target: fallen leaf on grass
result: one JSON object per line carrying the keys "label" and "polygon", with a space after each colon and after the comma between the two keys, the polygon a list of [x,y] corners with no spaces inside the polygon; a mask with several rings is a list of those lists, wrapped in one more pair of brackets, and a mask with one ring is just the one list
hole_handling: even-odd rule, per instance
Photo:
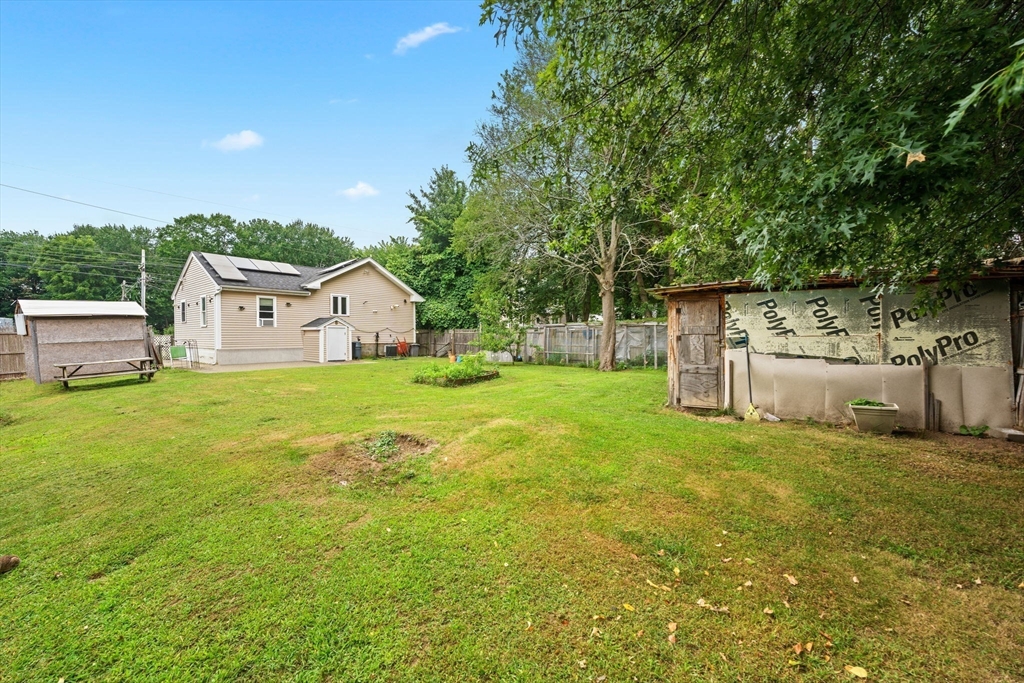
{"label": "fallen leaf on grass", "polygon": [[579,660],[578,663],[579,668],[584,669],[585,669],[587,665],[586,660]]}
{"label": "fallen leaf on grass", "polygon": [[716,542],[715,547],[722,547],[723,544],[721,543],[717,543]]}
{"label": "fallen leaf on grass", "polygon": [[602,683],[607,680],[607,679],[606,675],[602,675],[598,677],[597,676],[596,683]]}
{"label": "fallen leaf on grass", "polygon": [[813,642],[807,642],[804,647],[805,651],[810,652],[812,651],[814,644]]}
{"label": "fallen leaf on grass", "polygon": [[1018,588],[1023,589],[1024,589],[1024,581],[1022,581],[1018,586]]}
{"label": "fallen leaf on grass", "polygon": [[749,581],[744,582],[743,586],[746,587],[752,587],[752,581],[748,580]]}
{"label": "fallen leaf on grass", "polygon": [[642,629],[637,632],[635,637],[639,638],[643,636],[644,632]]}
{"label": "fallen leaf on grass", "polygon": [[858,584],[859,584],[859,580],[857,576],[853,576],[852,579],[853,583]]}
{"label": "fallen leaf on grass", "polygon": [[670,633],[674,633],[677,629],[677,623],[675,622],[672,622],[668,623],[668,629]]}
{"label": "fallen leaf on grass", "polygon": [[752,559],[748,557],[744,557],[744,562],[751,565],[755,563],[756,562]]}
{"label": "fallen leaf on grass", "polygon": [[977,585],[981,585],[982,584],[982,580],[980,578],[976,578],[973,582]]}
{"label": "fallen leaf on grass", "polygon": [[657,553],[658,556],[665,556],[666,552],[664,549],[659,549]]}
{"label": "fallen leaf on grass", "polygon": [[627,610],[632,612],[635,611],[635,607],[628,603],[623,603],[623,608]]}
{"label": "fallen leaf on grass", "polygon": [[789,574],[783,574],[783,575],[788,581],[791,585],[798,585],[798,583],[797,579],[793,576]]}
{"label": "fallen leaf on grass", "polygon": [[674,567],[673,571],[676,576],[680,576],[680,570],[678,566],[676,567]]}
{"label": "fallen leaf on grass", "polygon": [[596,627],[592,627],[591,637],[595,636],[600,637],[601,633],[601,631]]}
{"label": "fallen leaf on grass", "polygon": [[527,631],[531,631],[533,628],[532,622],[531,621],[527,621],[527,626],[525,630]]}
{"label": "fallen leaf on grass", "polygon": [[676,635],[673,633],[668,636],[668,640],[671,644],[675,644],[677,641]]}
{"label": "fallen leaf on grass", "polygon": [[791,659],[789,660],[788,661],[788,665],[791,666],[799,666],[801,662]]}
{"label": "fallen leaf on grass", "polygon": [[868,676],[867,672],[864,668],[857,666],[845,665],[844,670],[856,677],[861,678],[867,678]]}
{"label": "fallen leaf on grass", "polygon": [[765,607],[762,611],[763,611],[763,613],[770,616],[774,614],[774,611],[769,607]]}
{"label": "fallen leaf on grass", "polygon": [[731,557],[727,558],[723,558],[722,562],[725,563],[731,562],[733,558]]}
{"label": "fallen leaf on grass", "polygon": [[794,652],[798,655],[802,654],[804,650],[803,644],[798,642],[798,643],[793,646],[792,648]]}

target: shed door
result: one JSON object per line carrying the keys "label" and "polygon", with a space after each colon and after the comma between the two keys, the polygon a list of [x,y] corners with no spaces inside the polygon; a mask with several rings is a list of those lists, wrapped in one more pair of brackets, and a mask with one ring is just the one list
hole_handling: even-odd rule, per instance
{"label": "shed door", "polygon": [[722,329],[720,299],[716,298],[681,300],[676,302],[678,321],[676,338],[678,366],[678,405],[702,408],[722,408],[721,363]]}
{"label": "shed door", "polygon": [[330,326],[326,328],[327,340],[327,361],[340,361],[347,360],[348,356],[347,352],[348,340],[348,329],[340,325]]}

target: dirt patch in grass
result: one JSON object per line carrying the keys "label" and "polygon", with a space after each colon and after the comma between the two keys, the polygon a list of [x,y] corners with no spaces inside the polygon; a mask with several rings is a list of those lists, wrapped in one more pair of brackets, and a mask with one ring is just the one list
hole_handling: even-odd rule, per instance
{"label": "dirt patch in grass", "polygon": [[[307,462],[307,467],[312,471],[343,487],[359,482],[375,482],[383,477],[398,464],[416,456],[429,452],[436,444],[431,440],[410,434],[381,432],[355,443],[339,443],[331,450],[312,456]],[[332,435],[335,440],[338,435]],[[310,437],[320,439],[325,437]]]}

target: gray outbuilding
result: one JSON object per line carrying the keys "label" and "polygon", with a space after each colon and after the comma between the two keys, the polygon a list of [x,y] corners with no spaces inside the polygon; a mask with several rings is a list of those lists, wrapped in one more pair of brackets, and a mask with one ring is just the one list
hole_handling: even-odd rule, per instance
{"label": "gray outbuilding", "polygon": [[[61,373],[55,366],[62,364],[104,363],[115,360],[132,359],[151,356],[146,325],[146,311],[136,302],[58,300],[17,300],[15,311],[16,333],[23,335],[26,374],[37,383],[59,381]],[[135,369],[131,364],[124,363],[102,365],[104,372],[125,372]]]}

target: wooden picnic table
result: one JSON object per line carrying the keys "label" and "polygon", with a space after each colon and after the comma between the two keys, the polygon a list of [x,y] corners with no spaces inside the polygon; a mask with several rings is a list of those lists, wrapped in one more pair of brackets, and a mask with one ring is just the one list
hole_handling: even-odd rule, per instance
{"label": "wooden picnic table", "polygon": [[[148,381],[158,370],[152,366],[155,360],[152,356],[135,358],[111,360],[78,362],[55,364],[53,366],[61,369],[61,375],[54,377],[63,384],[64,388],[68,388],[69,382],[73,380],[138,374],[140,380],[144,378]],[[132,370],[123,370],[78,374],[84,367],[111,365],[126,364],[131,366]]]}

